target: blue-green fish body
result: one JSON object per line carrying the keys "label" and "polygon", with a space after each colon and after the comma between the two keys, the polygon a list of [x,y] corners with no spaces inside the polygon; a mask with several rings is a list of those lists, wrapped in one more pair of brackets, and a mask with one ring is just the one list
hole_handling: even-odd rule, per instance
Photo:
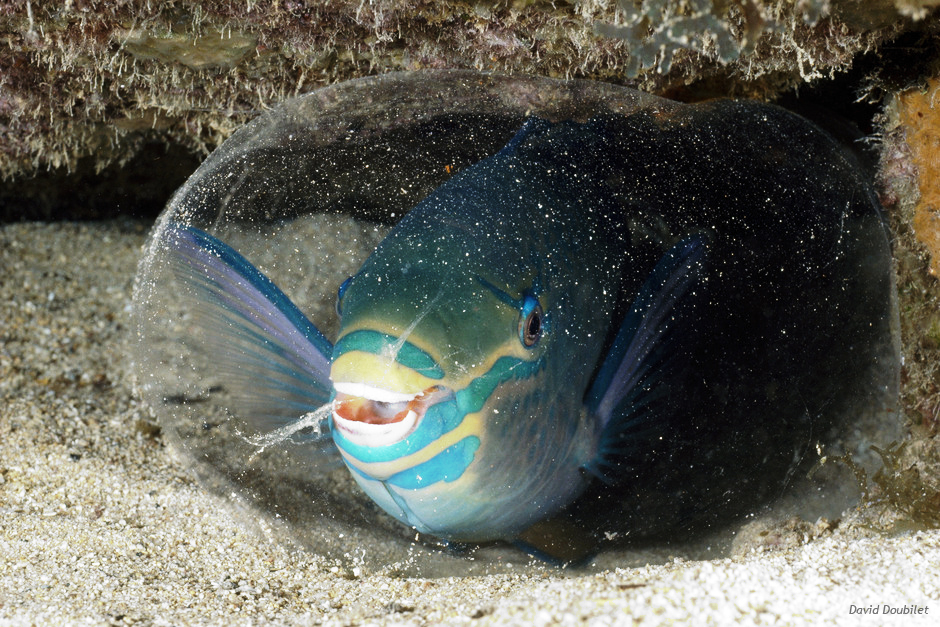
{"label": "blue-green fish body", "polygon": [[[339,292],[340,332],[331,344],[274,284],[229,246],[193,227],[173,226],[165,240],[177,259],[177,275],[211,313],[202,322],[225,367],[252,375],[245,401],[231,412],[252,429],[269,432],[328,402],[332,440],[360,486],[389,514],[422,532],[457,542],[520,539],[552,553],[530,530],[553,517],[576,522],[594,539],[609,531],[646,533],[740,511],[777,491],[813,438],[825,431],[871,361],[891,283],[889,270],[873,269],[860,280],[861,261],[887,245],[873,195],[832,141],[798,118],[773,107],[727,102],[660,117],[654,112],[554,123],[532,118],[500,152],[454,175],[407,214]],[[844,328],[857,339],[848,358],[837,348]]]}
{"label": "blue-green fish body", "polygon": [[381,438],[368,433],[388,428],[344,419],[343,403],[334,415],[333,438],[359,483],[387,512],[423,532],[459,540],[512,539],[530,525],[569,504],[586,486],[585,468],[597,455],[602,423],[583,400],[602,355],[623,285],[625,227],[621,210],[602,192],[604,183],[587,159],[558,158],[555,141],[586,154],[570,134],[580,128],[533,121],[500,153],[456,175],[406,215],[347,285],[341,299],[342,327],[332,358],[332,381],[341,398],[382,400],[388,394],[404,395],[395,408],[418,407],[415,426]]}

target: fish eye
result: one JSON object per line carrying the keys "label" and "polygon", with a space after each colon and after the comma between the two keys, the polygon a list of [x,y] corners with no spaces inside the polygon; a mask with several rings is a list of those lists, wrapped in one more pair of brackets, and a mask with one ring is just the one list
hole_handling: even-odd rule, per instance
{"label": "fish eye", "polygon": [[543,314],[541,306],[536,298],[530,296],[526,296],[523,302],[519,331],[520,339],[525,346],[530,348],[536,345],[541,337],[543,332]]}
{"label": "fish eye", "polygon": [[342,282],[337,291],[336,308],[337,315],[342,316],[342,302],[344,295],[350,284],[353,278],[352,276],[348,277]]}

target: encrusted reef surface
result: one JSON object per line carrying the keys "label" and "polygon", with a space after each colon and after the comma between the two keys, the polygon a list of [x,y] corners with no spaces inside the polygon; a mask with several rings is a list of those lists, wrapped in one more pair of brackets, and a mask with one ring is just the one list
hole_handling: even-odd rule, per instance
{"label": "encrusted reef surface", "polygon": [[[882,70],[913,42],[898,38],[920,36],[916,45],[925,54],[933,49],[932,0],[586,0],[578,2],[506,1],[455,2],[355,0],[261,2],[228,0],[152,2],[148,0],[0,0],[0,179],[22,184],[0,197],[30,197],[15,210],[5,201],[0,217],[16,220],[28,210],[30,217],[96,216],[113,211],[113,198],[126,201],[125,190],[134,188],[137,201],[120,209],[152,212],[188,169],[243,122],[280,100],[338,80],[388,71],[428,68],[463,68],[564,77],[585,77],[630,84],[654,93],[690,100],[721,95],[772,99],[798,88],[823,83],[864,62],[854,87],[865,95],[898,88]],[[134,173],[167,171],[164,187]],[[109,186],[93,176],[111,164]],[[92,190],[75,195],[56,192],[55,186]]]}
{"label": "encrusted reef surface", "polygon": [[[940,0],[625,0],[462,2],[346,0],[208,0],[0,0],[0,223],[0,327],[0,624],[320,624],[528,624],[692,621],[881,624],[897,619],[926,625],[940,608],[940,282]],[[812,118],[856,147],[870,163],[892,229],[901,319],[903,437],[880,448],[881,470],[861,469],[848,457],[826,463],[842,472],[857,471],[862,503],[836,520],[758,519],[739,530],[730,547],[676,548],[602,557],[590,570],[575,573],[535,566],[509,551],[493,574],[460,579],[420,570],[407,555],[377,571],[363,571],[360,550],[377,551],[367,537],[323,538],[350,548],[344,559],[327,558],[284,541],[276,517],[261,521],[193,483],[134,394],[127,353],[130,283],[148,221],[205,156],[243,123],[283,99],[342,80],[392,70],[456,68],[606,80],[689,102],[727,95],[776,101]],[[116,217],[116,221],[76,224],[67,220]]]}

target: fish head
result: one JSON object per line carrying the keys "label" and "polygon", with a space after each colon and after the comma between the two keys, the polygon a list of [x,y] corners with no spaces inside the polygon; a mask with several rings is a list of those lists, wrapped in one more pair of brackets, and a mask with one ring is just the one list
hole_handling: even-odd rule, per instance
{"label": "fish head", "polygon": [[589,420],[583,409],[583,391],[597,355],[571,351],[583,335],[571,316],[603,308],[574,306],[588,285],[580,274],[569,272],[592,261],[566,254],[568,250],[583,250],[579,229],[589,228],[570,209],[585,203],[603,208],[590,194],[575,193],[558,183],[553,169],[544,164],[531,166],[508,150],[456,174],[405,215],[340,292],[340,331],[333,351],[330,376],[334,390],[331,428],[334,442],[359,485],[387,512],[422,532],[457,541],[511,539],[534,522],[557,511],[584,487],[580,467],[593,446]]}
{"label": "fish head", "polygon": [[[476,269],[420,270],[399,266],[377,273],[373,265],[353,277],[341,294],[342,323],[332,356],[331,377],[336,394],[334,415],[341,429],[354,427],[353,432],[381,432],[378,426],[420,420],[433,402],[459,397],[465,407],[483,407],[488,402],[494,386],[481,384],[500,360],[537,364],[546,347],[547,320],[537,296],[501,282],[499,286]],[[407,436],[409,429],[386,429],[380,439],[366,439],[375,446],[394,444],[395,438]]]}
{"label": "fish head", "polygon": [[[470,254],[456,235],[445,256],[430,254],[408,259],[391,251],[396,238],[390,236],[343,289],[340,298],[341,326],[332,357],[331,378],[335,392],[332,416],[333,440],[359,485],[387,512],[420,531],[451,539],[482,539],[511,536],[516,527],[517,510],[499,504],[516,502],[521,481],[513,473],[532,474],[518,462],[518,443],[507,441],[506,431],[514,428],[523,439],[527,422],[515,411],[543,385],[544,363],[553,340],[545,292],[535,268],[491,256]],[[508,523],[493,515],[494,507],[513,519]]]}

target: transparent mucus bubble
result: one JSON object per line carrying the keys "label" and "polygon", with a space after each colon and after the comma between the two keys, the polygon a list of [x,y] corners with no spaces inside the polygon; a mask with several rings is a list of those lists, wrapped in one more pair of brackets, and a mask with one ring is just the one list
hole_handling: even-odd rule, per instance
{"label": "transparent mucus bubble", "polygon": [[[808,516],[836,515],[857,496],[839,471],[823,484],[805,479],[804,472],[822,453],[848,453],[863,457],[869,443],[890,441],[896,434],[894,415],[898,382],[897,318],[890,253],[885,229],[865,179],[845,152],[799,118],[756,103],[729,110],[709,105],[681,105],[629,89],[597,82],[505,77],[458,71],[391,74],[336,84],[286,102],[243,127],[210,156],[175,195],[157,222],[140,264],[135,293],[138,337],[135,359],[139,391],[156,413],[167,439],[187,458],[207,486],[244,504],[250,514],[318,554],[358,569],[420,575],[490,572],[530,560],[511,547],[491,546],[461,554],[417,538],[362,495],[330,443],[312,450],[286,433],[263,438],[240,429],[238,396],[193,323],[202,305],[178,286],[164,238],[174,223],[198,228],[227,243],[269,277],[332,342],[340,325],[335,306],[337,290],[405,213],[455,173],[501,150],[529,116],[583,122],[601,115],[623,119],[622,155],[608,177],[612,193],[631,216],[632,245],[662,247],[687,232],[713,231],[730,242],[719,273],[710,311],[749,306],[747,284],[722,283],[724,277],[808,274],[826,294],[800,306],[807,284],[783,281],[775,300],[795,324],[781,327],[821,360],[814,371],[829,370],[833,386],[760,364],[787,359],[799,347],[791,340],[744,334],[713,343],[712,350],[746,351],[751,357],[714,363],[735,365],[725,390],[721,372],[707,372],[704,388],[718,400],[747,391],[750,407],[768,410],[759,416],[707,409],[688,416],[696,448],[715,452],[688,462],[680,454],[656,461],[657,475],[628,490],[677,494],[675,484],[690,467],[699,475],[713,456],[716,470],[712,486],[683,491],[685,501],[616,508],[620,522],[598,513],[596,535],[613,538],[660,535],[660,546],[673,542],[686,524],[670,514],[670,507],[704,510],[689,516],[716,526],[727,516],[758,512],[775,497],[779,513]],[[793,181],[800,181],[800,197],[842,206],[839,223],[821,226],[828,248],[798,239],[809,232],[792,223],[806,220],[812,209],[781,207],[778,226],[752,217],[754,205],[777,206]],[[749,500],[744,483],[726,475],[730,459],[759,464],[762,457],[779,459]],[[743,115],[770,120],[778,139],[746,137],[736,129]],[[606,550],[597,564],[621,564],[657,558],[620,548]],[[781,176],[752,180],[754,160],[778,161]],[[773,415],[776,400],[800,420]],[[323,428],[323,422],[307,416],[303,433]],[[781,437],[791,421],[802,426],[797,435]],[[757,346],[736,346],[741,339],[758,339]],[[701,428],[711,416],[721,427]],[[762,456],[755,449],[780,446]]]}

